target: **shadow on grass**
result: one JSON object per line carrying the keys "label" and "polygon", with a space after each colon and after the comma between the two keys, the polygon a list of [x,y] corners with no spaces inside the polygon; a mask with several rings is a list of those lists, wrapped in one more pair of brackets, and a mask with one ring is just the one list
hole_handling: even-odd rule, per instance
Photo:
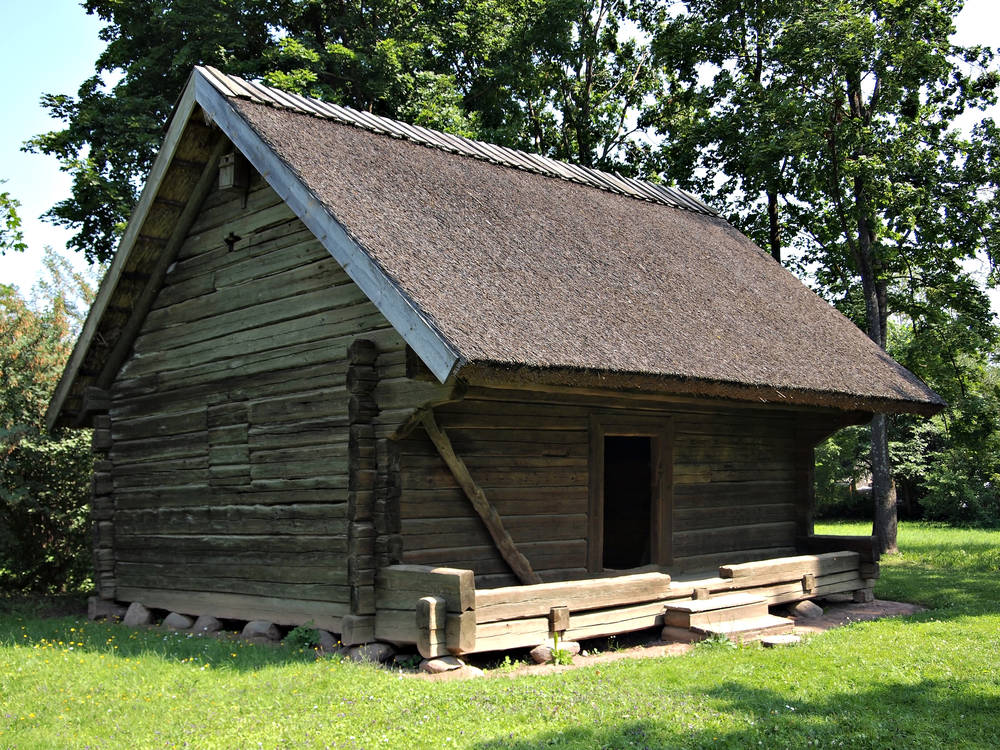
{"label": "shadow on grass", "polygon": [[1000,728],[995,717],[1000,714],[1000,696],[983,694],[966,681],[923,680],[915,683],[891,683],[867,690],[826,691],[813,702],[787,694],[730,681],[707,691],[682,696],[690,714],[650,706],[648,719],[593,726],[585,726],[518,739],[501,736],[475,746],[484,750],[509,747],[518,750],[541,747],[594,748],[790,748],[811,747],[918,748],[1000,748]]}
{"label": "shadow on grass", "polygon": [[220,634],[200,636],[183,632],[172,632],[161,627],[129,628],[119,623],[88,621],[85,616],[59,616],[67,611],[80,612],[71,599],[58,597],[0,598],[0,647],[9,646],[102,654],[118,659],[131,658],[159,658],[163,661],[244,671],[253,671],[269,666],[311,662],[316,659],[313,650],[294,649],[286,645],[255,645],[243,641],[234,633],[225,631]]}

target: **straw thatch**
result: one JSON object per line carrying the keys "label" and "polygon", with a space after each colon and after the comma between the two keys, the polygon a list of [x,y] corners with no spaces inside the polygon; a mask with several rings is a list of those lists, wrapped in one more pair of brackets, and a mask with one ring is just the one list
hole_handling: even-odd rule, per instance
{"label": "straw thatch", "polygon": [[942,404],[936,394],[877,347],[860,330],[722,219],[494,164],[307,115],[231,97],[230,101],[247,121],[423,313],[470,366],[534,370],[636,374],[684,386],[679,391],[717,395],[744,397],[756,389],[797,394],[797,402],[875,409],[934,411]]}

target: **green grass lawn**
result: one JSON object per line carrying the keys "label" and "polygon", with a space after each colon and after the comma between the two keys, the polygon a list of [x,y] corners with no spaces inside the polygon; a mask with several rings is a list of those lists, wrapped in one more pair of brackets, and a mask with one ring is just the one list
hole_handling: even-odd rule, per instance
{"label": "green grass lawn", "polygon": [[[549,675],[432,683],[378,668],[311,659],[306,653],[154,631],[139,632],[73,618],[41,619],[9,604],[0,614],[0,748],[376,748],[499,747],[712,748],[846,747],[855,748],[1000,748],[1000,533],[905,524],[900,529],[901,556],[885,560],[876,596],[923,603],[931,609],[912,617],[856,624],[824,634],[792,649],[700,647],[687,656],[610,663]],[[862,526],[824,525],[818,533],[868,533]]]}

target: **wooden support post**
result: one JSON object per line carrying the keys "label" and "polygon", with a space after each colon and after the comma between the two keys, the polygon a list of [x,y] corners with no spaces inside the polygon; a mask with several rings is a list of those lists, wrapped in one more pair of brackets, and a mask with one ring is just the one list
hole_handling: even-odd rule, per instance
{"label": "wooden support post", "polygon": [[346,646],[358,645],[374,641],[375,637],[374,632],[375,618],[371,616],[345,615],[342,620],[342,624],[341,643]]}
{"label": "wooden support post", "polygon": [[561,633],[569,629],[570,615],[570,611],[568,607],[564,606],[551,607],[549,614],[549,628],[551,633]]}
{"label": "wooden support post", "polygon": [[436,423],[432,411],[428,410],[422,415],[422,424],[431,440],[485,525],[502,557],[523,585],[538,584],[542,582],[540,578],[533,570],[528,560],[517,548],[513,540],[504,527],[500,516],[490,502],[481,488],[476,484],[464,462],[455,452],[449,439]]}
{"label": "wooden support post", "polygon": [[432,658],[448,654],[446,630],[446,602],[443,597],[435,596],[424,596],[417,601],[416,612],[416,621],[418,638],[417,645],[418,650],[424,658]]}
{"label": "wooden support post", "polygon": [[695,600],[704,600],[710,598],[710,592],[708,588],[694,588],[692,598]]}

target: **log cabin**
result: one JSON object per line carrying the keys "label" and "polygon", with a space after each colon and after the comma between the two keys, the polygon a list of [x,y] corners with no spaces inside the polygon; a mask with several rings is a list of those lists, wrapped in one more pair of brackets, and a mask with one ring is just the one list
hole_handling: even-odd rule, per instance
{"label": "log cabin", "polygon": [[838,592],[869,597],[878,562],[871,539],[816,537],[812,525],[814,445],[842,427],[885,413],[934,414],[943,404],[936,394],[704,203],[683,191],[386,119],[197,67],[174,109],[159,154],[49,407],[49,426],[92,427],[97,460],[93,483],[94,554],[98,597],[190,614],[314,625],[338,633],[346,644],[376,640],[417,644],[424,656],[533,646],[555,633],[579,639],[662,625],[718,624],[725,608],[760,625],[769,605]]}

